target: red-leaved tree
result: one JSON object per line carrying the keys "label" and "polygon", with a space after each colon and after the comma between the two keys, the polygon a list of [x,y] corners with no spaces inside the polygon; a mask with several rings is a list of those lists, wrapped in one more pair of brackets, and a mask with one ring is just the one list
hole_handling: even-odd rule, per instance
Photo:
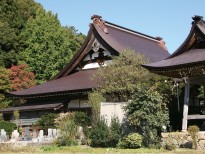
{"label": "red-leaved tree", "polygon": [[12,89],[16,91],[28,88],[35,85],[36,84],[35,79],[34,73],[30,71],[30,68],[25,64],[21,64],[17,66],[12,66],[10,69],[10,75],[11,85]]}

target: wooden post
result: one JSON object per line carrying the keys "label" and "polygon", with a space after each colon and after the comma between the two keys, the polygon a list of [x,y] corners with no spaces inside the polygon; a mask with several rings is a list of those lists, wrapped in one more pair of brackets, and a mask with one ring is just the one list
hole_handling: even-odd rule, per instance
{"label": "wooden post", "polygon": [[190,84],[189,79],[186,79],[185,84],[184,99],[183,114],[182,127],[182,131],[187,131],[187,126],[188,112],[189,100],[190,88]]}
{"label": "wooden post", "polygon": [[205,85],[203,85],[203,89],[204,93],[203,98],[204,104],[202,105],[205,105]]}

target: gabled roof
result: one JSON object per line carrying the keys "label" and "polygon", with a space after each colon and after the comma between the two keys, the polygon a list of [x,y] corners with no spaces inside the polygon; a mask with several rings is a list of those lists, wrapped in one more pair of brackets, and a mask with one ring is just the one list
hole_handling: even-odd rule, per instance
{"label": "gabled roof", "polygon": [[102,21],[101,16],[94,15],[91,19],[94,21],[90,25],[90,29],[87,36],[86,40],[82,47],[79,51],[74,57],[64,68],[64,69],[53,78],[51,79],[56,79],[65,76],[69,75],[73,70],[75,68],[76,68],[79,63],[83,58],[92,48],[92,42],[93,44],[95,38],[108,50],[113,52],[117,55],[121,52],[126,49],[130,49],[135,51],[136,53],[140,53],[146,56],[150,61],[151,62],[155,62],[166,58],[170,55],[167,50],[165,43],[160,37],[154,37],[141,33],[131,30],[115,24],[106,21]]}
{"label": "gabled roof", "polygon": [[96,38],[100,44],[109,51],[117,55],[125,49],[130,49],[135,50],[136,53],[141,53],[145,55],[152,62],[158,61],[163,59],[169,56],[169,54],[162,39],[158,37],[153,37],[119,26],[106,21],[103,21],[100,16],[94,15],[92,17],[93,23],[90,24],[90,28],[88,34],[84,43],[81,48],[72,59],[59,73],[46,83],[20,91],[14,92],[9,93],[16,97],[30,97],[42,95],[46,95],[58,93],[66,93],[76,91],[86,90],[91,89],[96,87],[96,85],[92,80],[91,82],[91,77],[95,70],[81,70],[77,72],[75,71],[78,66],[85,56],[89,53],[92,48],[92,45]]}
{"label": "gabled roof", "polygon": [[135,51],[136,53],[140,53],[147,57],[150,61],[151,62],[155,62],[163,59],[168,57],[170,55],[169,54],[166,47],[165,48],[165,43],[159,38],[152,37],[138,32],[122,27],[105,21],[105,25],[108,31],[108,33],[103,32],[98,25],[94,24],[93,25],[95,28],[96,32],[96,36],[98,39],[102,39],[111,47],[116,51],[120,53],[121,52],[126,49],[130,49]]}
{"label": "gabled roof", "polygon": [[182,44],[174,53],[167,58],[163,60],[156,62],[144,65],[142,66],[144,67],[151,71],[156,73],[159,74],[172,77],[181,77],[185,75],[191,75],[190,72],[191,71],[193,72],[200,71],[195,69],[201,69],[204,67],[205,63],[205,22],[202,18],[201,16],[194,16],[193,19],[192,26],[189,34],[185,41]]}

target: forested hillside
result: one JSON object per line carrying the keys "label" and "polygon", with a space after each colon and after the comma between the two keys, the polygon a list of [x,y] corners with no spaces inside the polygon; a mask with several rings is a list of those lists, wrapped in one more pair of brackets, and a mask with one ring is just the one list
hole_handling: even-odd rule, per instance
{"label": "forested hillside", "polygon": [[[50,12],[46,12],[42,6],[32,0],[1,0],[0,3],[0,71],[0,91],[11,91],[16,90],[12,84],[14,79],[18,78],[23,82],[27,82],[27,80],[22,80],[26,76],[18,76],[18,75],[22,73],[15,73],[11,73],[11,67],[15,67],[15,69],[21,69],[29,73],[28,70],[29,70],[34,74],[35,78],[31,78],[33,83],[37,83],[38,84],[50,79],[54,75],[66,65],[69,61],[81,46],[83,42],[85,37],[82,33],[78,33],[76,29],[73,26],[69,27],[65,27],[61,26],[60,22],[57,15]],[[34,84],[23,84],[29,86],[25,86],[22,88],[26,88]],[[4,76],[8,76],[6,80]],[[14,77],[15,74],[17,75],[17,77]],[[20,67],[23,65],[25,67]],[[1,95],[0,98],[1,101]]]}

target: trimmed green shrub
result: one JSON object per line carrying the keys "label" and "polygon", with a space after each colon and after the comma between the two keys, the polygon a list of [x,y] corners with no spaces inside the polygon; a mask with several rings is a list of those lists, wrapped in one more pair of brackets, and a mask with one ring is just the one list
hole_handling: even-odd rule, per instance
{"label": "trimmed green shrub", "polygon": [[97,90],[95,90],[90,93],[88,95],[89,102],[92,108],[92,125],[96,123],[100,118],[100,102],[104,102],[105,100],[105,99],[102,93]]}
{"label": "trimmed green shrub", "polygon": [[90,146],[95,147],[106,147],[108,146],[109,138],[109,127],[108,127],[104,118],[102,118],[99,120],[93,125],[90,136]]}
{"label": "trimmed green shrub", "polygon": [[161,140],[160,135],[162,130],[162,126],[168,126],[169,124],[169,117],[168,110],[162,96],[161,97],[160,93],[153,88],[148,87],[146,84],[138,85],[138,86],[136,90],[136,93],[133,97],[132,101],[128,102],[127,106],[125,108],[128,123],[134,130],[134,131],[139,133],[144,136],[143,137],[143,146],[151,148],[160,148],[161,144]]}
{"label": "trimmed green shrub", "polygon": [[121,148],[130,148],[134,149],[139,148],[143,145],[142,144],[143,139],[141,135],[137,133],[133,133],[129,134],[126,138],[125,136],[118,144],[118,147]]}
{"label": "trimmed green shrub", "polygon": [[16,124],[6,121],[0,121],[0,129],[3,129],[8,133],[6,134],[10,136],[13,131],[13,130],[17,128]]}
{"label": "trimmed green shrub", "polygon": [[49,128],[56,128],[55,125],[55,118],[58,116],[54,113],[48,113],[44,115],[41,117],[42,118],[37,121],[37,125],[38,125],[40,129],[44,129],[47,130]]}
{"label": "trimmed green shrub", "polygon": [[119,118],[115,116],[113,117],[112,117],[109,129],[110,134],[109,137],[109,146],[113,147],[117,147],[116,146],[120,139],[122,134],[122,129],[121,125],[119,121]]}
{"label": "trimmed green shrub", "polygon": [[87,126],[91,125],[91,121],[90,117],[87,116],[86,113],[82,112],[75,112],[74,121],[76,124],[76,125],[84,127]]}

